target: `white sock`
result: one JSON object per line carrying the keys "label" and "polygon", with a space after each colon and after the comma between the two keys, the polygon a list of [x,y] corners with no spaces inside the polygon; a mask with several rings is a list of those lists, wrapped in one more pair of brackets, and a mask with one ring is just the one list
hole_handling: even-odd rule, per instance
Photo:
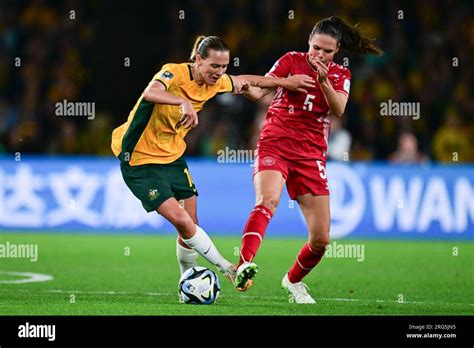
{"label": "white sock", "polygon": [[192,267],[196,266],[196,262],[199,256],[199,255],[196,251],[192,249],[188,249],[179,244],[178,239],[176,242],[176,253],[179,266],[180,270],[181,275],[182,274],[188,269]]}
{"label": "white sock", "polygon": [[196,225],[196,232],[194,236],[189,239],[183,239],[184,243],[196,251],[207,260],[214,265],[219,268],[220,271],[223,272],[232,264],[224,258],[222,256],[219,252],[210,238],[203,229]]}

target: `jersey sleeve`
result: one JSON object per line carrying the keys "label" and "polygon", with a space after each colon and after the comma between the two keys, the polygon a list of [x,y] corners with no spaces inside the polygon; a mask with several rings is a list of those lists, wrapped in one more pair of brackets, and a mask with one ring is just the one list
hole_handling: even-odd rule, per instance
{"label": "jersey sleeve", "polygon": [[275,62],[273,66],[265,76],[272,76],[278,78],[284,78],[288,77],[290,73],[291,61],[291,53],[287,53]]}
{"label": "jersey sleeve", "polygon": [[234,88],[233,82],[231,77],[227,74],[223,74],[221,78],[218,81],[219,85],[219,89],[218,93],[222,93],[233,92]]}
{"label": "jersey sleeve", "polygon": [[351,73],[349,69],[345,68],[343,68],[341,72],[335,76],[334,80],[333,81],[333,87],[336,92],[339,92],[347,96],[349,95],[351,80]]}
{"label": "jersey sleeve", "polygon": [[179,73],[177,70],[177,65],[175,64],[165,64],[158,73],[155,74],[152,80],[154,81],[156,80],[161,82],[166,88],[166,90],[168,90],[174,85],[177,83]]}

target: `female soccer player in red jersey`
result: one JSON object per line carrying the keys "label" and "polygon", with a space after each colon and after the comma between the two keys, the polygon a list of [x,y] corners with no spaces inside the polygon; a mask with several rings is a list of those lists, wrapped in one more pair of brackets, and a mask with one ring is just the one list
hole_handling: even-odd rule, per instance
{"label": "female soccer player in red jersey", "polygon": [[[262,241],[268,224],[276,210],[285,184],[290,197],[299,203],[308,227],[308,241],[300,250],[293,265],[283,278],[282,287],[290,293],[290,302],[303,303],[315,303],[314,299],[308,294],[306,285],[300,281],[319,263],[329,242],[330,214],[326,170],[327,148],[330,129],[331,117],[342,117],[348,99],[351,76],[349,69],[333,62],[334,55],[342,48],[355,53],[370,53],[379,55],[383,53],[367,38],[362,36],[358,30],[335,16],[319,21],[314,27],[309,36],[309,52],[289,52],[279,59],[265,76],[277,78],[282,78],[297,74],[305,74],[314,78],[317,82],[314,88],[308,88],[307,93],[295,92],[279,87],[268,111],[267,117],[258,141],[254,170],[254,185],[256,196],[256,204],[247,221],[243,233],[239,264],[235,285],[238,290],[247,290],[252,283],[252,279],[258,271],[257,265],[252,262]],[[263,89],[243,83],[243,94],[250,99],[257,100],[268,94],[272,90],[267,88]]]}

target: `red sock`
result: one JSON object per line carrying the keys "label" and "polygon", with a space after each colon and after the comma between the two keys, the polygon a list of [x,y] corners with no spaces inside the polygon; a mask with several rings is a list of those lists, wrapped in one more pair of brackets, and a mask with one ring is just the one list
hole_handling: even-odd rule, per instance
{"label": "red sock", "polygon": [[244,229],[243,233],[239,265],[240,265],[244,262],[251,262],[255,256],[262,241],[269,222],[272,217],[272,212],[266,207],[262,205],[257,205],[251,212]]}
{"label": "red sock", "polygon": [[314,250],[310,247],[309,243],[305,243],[305,244],[301,249],[298,254],[296,260],[288,273],[288,278],[291,283],[296,283],[301,281],[320,261],[324,254],[325,249],[318,250]]}

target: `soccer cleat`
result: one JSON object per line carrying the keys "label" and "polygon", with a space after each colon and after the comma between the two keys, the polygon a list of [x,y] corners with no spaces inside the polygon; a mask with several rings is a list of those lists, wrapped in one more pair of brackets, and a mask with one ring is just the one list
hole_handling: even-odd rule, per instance
{"label": "soccer cleat", "polygon": [[306,304],[316,304],[316,301],[308,294],[307,290],[309,290],[308,286],[301,282],[295,283],[291,283],[288,278],[288,274],[284,274],[286,275],[283,277],[281,285],[283,289],[286,289],[289,295],[289,303]]}
{"label": "soccer cleat", "polygon": [[[229,267],[229,268],[223,272],[225,276],[230,282],[235,289],[239,291],[245,291],[249,288],[245,289],[237,288],[235,285],[236,281],[236,277],[237,267],[234,265],[230,266]],[[248,287],[250,287],[252,283],[251,279],[248,283]]]}
{"label": "soccer cleat", "polygon": [[239,266],[236,273],[236,278],[234,286],[238,291],[247,291],[251,287],[253,283],[253,279],[258,272],[258,267],[255,263],[245,262]]}

